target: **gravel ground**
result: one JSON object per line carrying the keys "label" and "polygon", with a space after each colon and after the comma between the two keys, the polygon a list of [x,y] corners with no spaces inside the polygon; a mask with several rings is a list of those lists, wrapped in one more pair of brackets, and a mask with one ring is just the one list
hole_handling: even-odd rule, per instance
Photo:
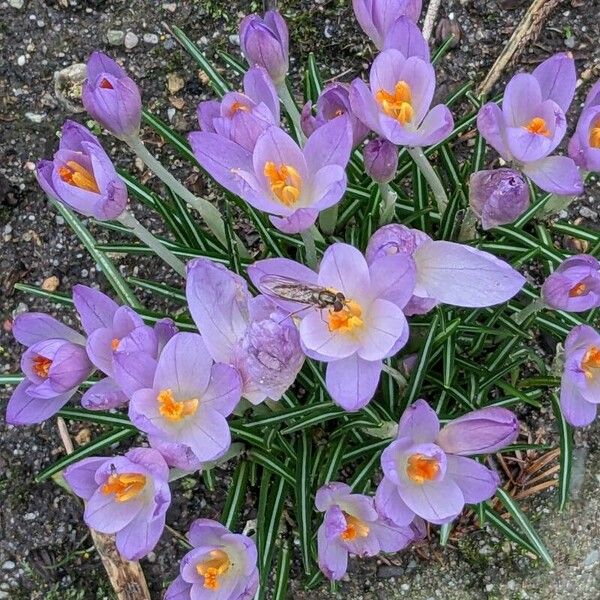
{"label": "gravel ground", "polygon": [[[238,54],[236,28],[243,13],[258,9],[257,3],[236,1],[224,5],[218,0],[183,0],[179,2],[99,0],[0,0],[0,46],[4,55],[0,67],[0,193],[0,308],[3,326],[0,332],[0,373],[17,371],[19,352],[10,335],[12,318],[25,310],[48,310],[74,325],[72,313],[58,306],[52,306],[14,290],[14,282],[42,283],[67,293],[76,282],[108,287],[77,240],[43,198],[32,176],[33,161],[51,155],[57,142],[55,133],[66,117],[83,120],[85,115],[75,115],[54,95],[54,72],[85,60],[90,51],[98,47],[125,61],[127,68],[143,89],[145,105],[183,133],[193,128],[196,102],[210,95],[205,78],[186,55],[180,51],[162,23],[177,24],[210,55],[220,48]],[[578,433],[573,501],[562,515],[556,514],[552,492],[536,498],[528,507],[555,556],[556,566],[552,571],[531,561],[494,536],[494,532],[471,534],[443,549],[432,540],[383,564],[375,560],[352,564],[352,575],[335,596],[322,589],[307,594],[295,580],[289,598],[415,599],[597,599],[599,595],[600,452],[597,425]],[[63,453],[53,422],[37,427],[15,429],[0,422],[0,599],[76,600],[113,597],[80,516],[81,505],[54,483],[34,484],[35,474]],[[354,22],[347,0],[288,1],[280,3],[291,26],[295,71],[310,51],[318,49],[317,59],[326,78],[351,79],[365,68],[374,54]],[[523,11],[524,0],[447,0],[440,14],[446,26],[459,27],[461,41],[438,68],[439,96],[469,77],[478,80],[490,67]],[[585,90],[600,74],[598,0],[565,0],[546,25],[540,39],[521,58],[518,65],[529,69],[555,51],[569,49],[574,53]],[[167,523],[182,532],[196,516],[216,517],[220,490],[208,494],[202,482],[190,477],[178,483]],[[155,551],[143,564],[155,599],[174,575],[182,550],[168,533]],[[146,132],[144,137],[178,175],[194,189],[209,195],[212,190]],[[146,276],[168,281],[170,277],[158,261],[126,259],[122,265],[124,274]],[[598,186],[569,215],[587,227],[598,228]],[[117,162],[156,185],[128,153],[105,136],[104,145]],[[76,425],[70,430],[77,443],[84,443],[95,431]],[[160,231],[160,224],[143,212],[144,223]],[[140,295],[141,299],[156,307],[156,299]],[[4,412],[6,397],[3,393],[0,414]],[[103,231],[93,231],[101,239],[107,239]]]}

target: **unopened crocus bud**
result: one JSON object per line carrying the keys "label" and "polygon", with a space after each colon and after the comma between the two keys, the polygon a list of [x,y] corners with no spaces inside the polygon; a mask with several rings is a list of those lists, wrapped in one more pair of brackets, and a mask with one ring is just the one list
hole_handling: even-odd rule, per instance
{"label": "unopened crocus bud", "polygon": [[600,172],[600,80],[592,87],[587,96],[577,126],[576,131],[569,143],[569,155],[582,170],[594,172]]}
{"label": "unopened crocus bud", "polygon": [[83,85],[82,94],[82,102],[88,113],[105,128],[118,138],[123,139],[137,136],[140,127],[142,106],[140,93],[136,84],[116,62],[102,52],[93,52],[87,63],[87,78]]}
{"label": "unopened crocus bud", "polygon": [[472,174],[470,180],[470,187],[469,200],[472,211],[480,219],[484,230],[491,229],[499,225],[511,223],[527,210],[530,202],[528,186],[523,177],[516,171],[506,168],[491,170],[483,170]]}
{"label": "unopened crocus bud", "polygon": [[473,411],[448,423],[438,434],[435,441],[447,453],[465,456],[494,453],[515,441],[518,435],[518,422],[516,417],[512,412],[502,408],[486,408],[479,410]]}
{"label": "unopened crocus bud", "polygon": [[387,183],[393,180],[397,169],[398,159],[398,147],[387,140],[382,138],[377,138],[368,142],[365,147],[363,152],[365,171],[375,181],[379,183]]}
{"label": "unopened crocus bud", "polygon": [[125,184],[119,177],[110,159],[104,151],[97,138],[84,127],[72,121],[66,121],[63,127],[59,148],[52,161],[43,160],[38,163],[36,173],[39,184],[48,195],[60,201],[85,216],[92,216],[99,220],[108,220],[117,218],[125,210],[127,203],[127,190]]}
{"label": "unopened crocus bud", "polygon": [[581,312],[600,307],[600,263],[594,256],[582,254],[573,256],[567,259],[547,278],[542,287],[541,292],[542,299],[546,305],[554,309],[570,312]]}
{"label": "unopened crocus bud", "polygon": [[284,81],[289,67],[289,40],[288,29],[284,19],[277,11],[267,11],[263,18],[255,14],[246,16],[241,22],[239,33],[241,50],[251,66],[260,66],[266,69],[274,83],[278,85]]}

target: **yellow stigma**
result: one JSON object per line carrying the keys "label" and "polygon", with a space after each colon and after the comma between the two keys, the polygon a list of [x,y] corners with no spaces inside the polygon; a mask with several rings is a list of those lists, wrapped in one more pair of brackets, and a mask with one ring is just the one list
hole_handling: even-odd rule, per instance
{"label": "yellow stigma", "polygon": [[232,115],[239,111],[249,111],[249,107],[245,104],[239,101],[234,101],[230,108],[230,112]]}
{"label": "yellow stigma", "polygon": [[600,118],[592,125],[590,132],[589,141],[590,146],[594,148],[600,148]]}
{"label": "yellow stigma", "polygon": [[75,161],[67,161],[66,165],[59,167],[58,172],[60,177],[64,182],[84,190],[99,193],[99,188],[93,174]]}
{"label": "yellow stigma", "polygon": [[116,351],[118,348],[120,343],[120,339],[118,338],[113,338],[111,342],[111,347],[113,351]]}
{"label": "yellow stigma", "polygon": [[33,359],[33,370],[35,374],[39,377],[44,379],[48,377],[50,368],[52,364],[52,360],[42,356],[38,355]]}
{"label": "yellow stigma", "polygon": [[297,202],[301,192],[302,186],[302,178],[296,169],[290,165],[282,164],[278,166],[273,161],[267,161],[264,167],[264,174],[269,181],[272,193],[283,204],[288,207],[292,206]]}
{"label": "yellow stigma", "polygon": [[415,483],[422,484],[426,481],[433,481],[438,474],[440,469],[439,461],[435,458],[427,457],[421,454],[413,454],[408,459],[406,470],[408,477]]}
{"label": "yellow stigma", "polygon": [[587,285],[585,283],[581,282],[573,286],[569,291],[569,297],[579,297],[586,294],[588,291]]}
{"label": "yellow stigma", "polygon": [[170,421],[177,422],[184,418],[195,414],[200,400],[194,399],[179,401],[175,400],[171,389],[165,389],[160,391],[157,397],[159,405],[159,413],[166,419]]}
{"label": "yellow stigma", "polygon": [[376,91],[376,99],[384,113],[403,124],[411,123],[414,115],[414,110],[412,104],[412,92],[408,83],[404,81],[399,81],[395,86],[393,94],[383,89]]}
{"label": "yellow stigma", "polygon": [[209,553],[211,558],[197,564],[196,569],[198,574],[204,577],[204,587],[214,591],[219,588],[219,584],[218,577],[227,572],[231,565],[228,554],[221,550],[214,550]]}
{"label": "yellow stigma", "polygon": [[341,311],[335,311],[331,308],[328,313],[327,317],[328,327],[331,332],[348,333],[363,325],[362,314],[362,308],[360,304],[352,300],[347,300]]}
{"label": "yellow stigma", "polygon": [[110,475],[106,483],[102,486],[101,490],[104,495],[114,494],[117,502],[124,502],[136,497],[142,492],[146,484],[146,476],[138,473],[123,473],[121,474],[114,474]]}
{"label": "yellow stigma", "polygon": [[547,126],[546,120],[540,117],[535,117],[528,123],[523,127],[531,133],[548,137],[552,134],[551,133]]}
{"label": "yellow stigma", "polygon": [[354,516],[348,514],[343,512],[346,522],[346,529],[340,534],[340,538],[344,541],[352,541],[359,537],[363,538],[367,536],[369,532],[369,526],[363,521]]}
{"label": "yellow stigma", "polygon": [[585,374],[586,378],[593,379],[599,375],[600,375],[600,347],[595,346],[591,346],[587,351],[581,363],[581,367]]}

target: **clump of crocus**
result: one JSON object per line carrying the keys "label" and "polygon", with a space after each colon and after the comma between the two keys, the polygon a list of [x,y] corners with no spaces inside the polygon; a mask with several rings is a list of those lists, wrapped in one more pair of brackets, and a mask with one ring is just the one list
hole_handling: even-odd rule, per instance
{"label": "clump of crocus", "polygon": [[545,280],[541,290],[541,296],[546,306],[558,310],[563,310],[569,312],[581,312],[600,307],[600,263],[594,256],[582,254],[569,257]]}
{"label": "clump of crocus", "polygon": [[197,110],[198,120],[202,131],[212,132],[222,136],[240,145],[246,149],[252,151],[260,134],[267,128],[272,125],[278,126],[280,122],[280,104],[276,89],[264,68],[256,66],[245,72],[243,83],[244,93],[232,92],[226,93],[220,101],[212,100],[200,102]]}
{"label": "clump of crocus", "polygon": [[[402,255],[387,257],[369,266],[360,251],[348,244],[336,243],[328,248],[323,257],[318,274],[304,266],[287,259],[268,259],[259,261],[247,269],[251,279],[263,293],[270,294],[270,289],[263,279],[265,275],[276,275],[296,278],[300,281],[342,293],[345,299],[341,310],[312,308],[304,311],[299,328],[301,340],[306,353],[309,357],[327,362],[326,381],[327,388],[334,401],[346,410],[355,411],[365,406],[375,393],[383,366],[383,359],[395,355],[408,339],[408,324],[401,309],[411,297],[414,284],[414,266]],[[284,301],[281,306],[295,312],[307,307],[297,303]]]}
{"label": "clump of crocus", "polygon": [[356,147],[365,139],[369,131],[367,127],[352,113],[349,97],[349,85],[342,83],[335,83],[326,87],[320,94],[315,105],[316,113],[313,117],[312,110],[312,102],[308,101],[304,106],[302,110],[301,121],[301,126],[305,135],[309,137],[320,127],[332,120],[347,114],[351,124],[353,136],[353,146]]}
{"label": "clump of crocus", "polygon": [[94,52],[87,61],[87,78],[83,85],[82,94],[82,101],[87,112],[106,129],[119,139],[125,139],[137,137],[140,128],[142,107],[141,102],[141,96],[137,85],[115,61],[102,52]]}
{"label": "clump of crocus", "polygon": [[352,132],[348,117],[333,120],[316,130],[302,150],[285,131],[273,126],[268,128],[260,135],[252,152],[215,133],[205,132],[192,132],[189,137],[195,156],[202,167],[219,183],[259,210],[269,213],[271,222],[279,229],[288,233],[298,233],[306,230],[314,224],[320,211],[337,204],[345,192],[347,181],[345,169],[349,159],[352,146]]}
{"label": "clump of crocus", "polygon": [[500,482],[498,474],[468,456],[496,452],[515,441],[518,434],[518,423],[514,414],[504,408],[486,408],[471,412],[450,422],[441,431],[437,415],[424,400],[418,400],[406,410],[400,421],[397,437],[383,452],[381,461],[384,477],[376,492],[375,504],[381,515],[398,525],[406,525],[412,522],[416,514],[431,523],[440,524],[449,522],[458,516],[466,503],[471,504],[479,503],[493,496]]}
{"label": "clump of crocus", "polygon": [[160,453],[155,450],[146,448],[133,448],[123,456],[109,457],[95,457],[84,459],[66,469],[64,476],[72,491],[85,500],[84,520],[89,527],[103,533],[116,535],[116,546],[120,553],[129,560],[137,560],[148,554],[156,545],[164,529],[166,512],[171,502],[171,495],[168,483],[169,469]]}
{"label": "clump of crocus", "polygon": [[388,49],[378,55],[371,66],[370,75],[370,88],[362,80],[356,79],[352,82],[350,94],[351,105],[354,113],[367,127],[382,137],[397,145],[416,146],[427,146],[438,143],[447,137],[453,128],[453,118],[448,108],[441,103],[430,110],[435,88],[435,73],[432,65],[427,61],[417,56],[406,57],[400,50]]}
{"label": "clump of crocus", "polygon": [[129,417],[140,430],[165,441],[178,443],[189,447],[198,460],[204,462],[214,460],[226,452],[231,442],[231,436],[226,417],[231,414],[241,397],[242,385],[241,379],[236,369],[223,363],[214,363],[200,335],[191,333],[177,333],[169,341],[160,355],[154,376],[152,387],[139,390],[134,393],[129,405]]}
{"label": "clump of crocus", "polygon": [[397,169],[398,161],[398,147],[387,140],[382,138],[375,138],[367,143],[363,150],[364,165],[366,173],[375,181],[379,183],[387,183],[393,180]]}
{"label": "clump of crocus", "polygon": [[337,482],[332,482],[318,489],[315,499],[315,506],[318,511],[325,513],[323,522],[319,528],[317,536],[318,550],[318,562],[321,570],[329,580],[340,580],[346,572],[349,553],[361,557],[374,556],[381,552],[396,552],[404,548],[418,537],[415,529],[409,526],[398,526],[381,518],[376,509],[372,498],[362,494],[353,493],[349,485]]}
{"label": "clump of crocus", "polygon": [[[369,242],[366,253],[367,262],[372,266],[383,258],[400,254],[411,258],[414,262],[416,274],[416,285],[410,302],[404,310],[405,314],[424,314],[439,302],[464,307],[484,307],[502,303],[513,297],[524,285],[526,279],[507,263],[486,252],[461,244],[439,240],[432,240],[426,233],[397,224],[390,224],[381,228],[374,233]],[[473,277],[473,273],[477,273],[477,277]]]}
{"label": "clump of crocus", "polygon": [[186,294],[192,316],[203,336],[204,342],[214,360],[234,365],[240,373],[243,381],[243,396],[255,405],[267,399],[279,400],[285,391],[291,386],[303,364],[304,358],[297,329],[289,313],[284,312],[264,296],[252,297],[248,291],[246,281],[223,266],[206,259],[197,259],[189,264]]}
{"label": "clump of crocus", "polygon": [[576,131],[569,144],[569,154],[579,167],[585,171],[600,172],[600,82],[597,82],[591,89],[588,94],[577,125]]}
{"label": "clump of crocus", "polygon": [[192,523],[187,537],[194,548],[182,558],[180,565],[180,574],[167,589],[164,600],[208,600],[212,598],[220,600],[249,600],[253,598],[258,588],[259,581],[257,565],[257,552],[255,542],[245,535],[235,534],[219,523],[209,519],[198,519]]}
{"label": "clump of crocus", "polygon": [[91,216],[99,220],[108,220],[118,218],[126,208],[128,195],[125,184],[119,177],[110,159],[104,151],[97,138],[83,126],[68,119],[63,126],[59,147],[52,160],[42,160],[37,164],[36,173],[38,181],[44,191],[53,198],[60,201],[85,216]]}
{"label": "clump of crocus", "polygon": [[25,313],[15,319],[12,332],[16,340],[27,347],[21,361],[21,368],[26,378],[17,386],[9,400],[6,411],[6,421],[11,424],[19,425],[40,423],[60,410],[75,393],[80,384],[92,373],[93,367],[86,354],[84,336],[50,316],[42,313]]}
{"label": "clump of crocus", "polygon": [[285,79],[289,66],[289,36],[286,22],[278,11],[267,11],[263,18],[256,14],[248,15],[241,21],[239,30],[240,44],[243,54],[250,65],[263,67],[277,86],[281,85]]}
{"label": "clump of crocus", "polygon": [[488,230],[500,225],[511,223],[524,213],[530,205],[529,190],[527,184],[520,173],[512,169],[501,168],[499,169],[479,171],[471,175],[469,185],[469,203],[473,212],[481,222],[483,229]]}
{"label": "clump of crocus", "polygon": [[562,156],[550,156],[564,137],[566,130],[566,112],[572,101],[575,89],[576,77],[574,59],[566,54],[557,54],[540,64],[531,74],[521,73],[514,76],[506,87],[501,108],[493,102],[488,103],[480,109],[477,121],[479,131],[489,144],[495,148],[505,161],[512,161],[543,190],[561,195],[581,194],[583,185],[577,166],[571,158]]}
{"label": "clump of crocus", "polygon": [[590,326],[580,325],[572,329],[565,342],[565,363],[561,381],[560,402],[561,408],[567,422],[574,426],[584,426],[590,424],[596,417],[598,404],[600,404],[600,333]]}

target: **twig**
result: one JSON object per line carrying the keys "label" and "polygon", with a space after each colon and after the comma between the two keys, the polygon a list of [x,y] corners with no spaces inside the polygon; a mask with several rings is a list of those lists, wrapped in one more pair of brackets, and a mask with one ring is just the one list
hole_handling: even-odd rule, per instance
{"label": "twig", "polygon": [[504,70],[514,58],[515,58],[529,45],[537,38],[546,19],[549,15],[563,0],[534,0],[513,33],[511,37],[485,78],[478,88],[476,93],[487,95],[498,80]]}
{"label": "twig", "polygon": [[[128,561],[122,558],[116,548],[114,536],[100,533],[90,528],[90,532],[97,551],[101,559],[118,600],[151,600],[149,590],[139,562],[135,561]],[[62,417],[57,417],[57,425],[60,438],[67,454],[72,454],[74,450],[73,444],[70,438],[66,424]]]}
{"label": "twig", "polygon": [[429,41],[432,33],[437,16],[438,11],[442,0],[431,0],[428,7],[426,15],[424,21],[422,32],[425,40]]}

